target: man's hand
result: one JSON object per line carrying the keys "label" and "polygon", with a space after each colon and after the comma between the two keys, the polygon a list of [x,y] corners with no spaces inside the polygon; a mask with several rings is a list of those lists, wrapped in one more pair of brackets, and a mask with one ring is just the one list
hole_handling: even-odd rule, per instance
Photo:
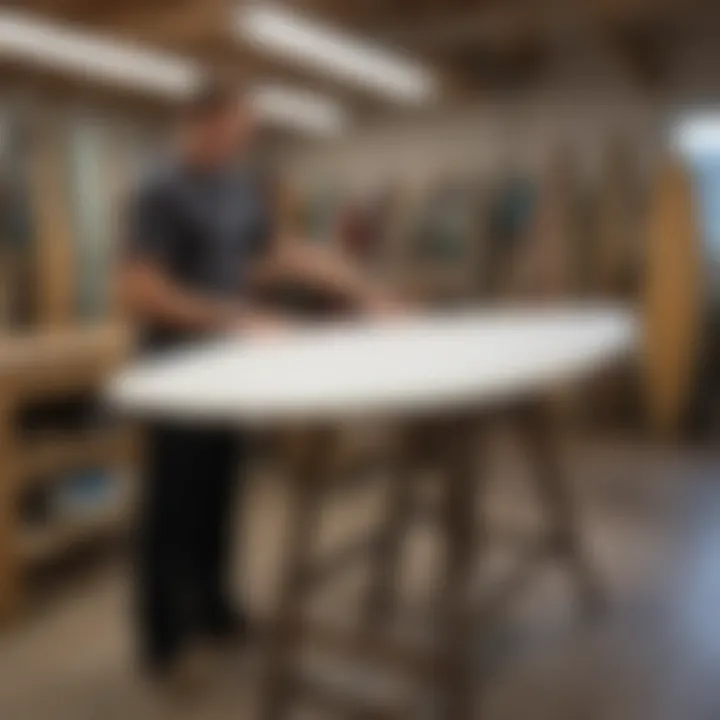
{"label": "man's hand", "polygon": [[377,294],[379,295],[368,298],[364,306],[364,311],[372,317],[389,318],[393,318],[407,316],[411,311],[409,306],[398,299],[382,294]]}
{"label": "man's hand", "polygon": [[236,313],[234,304],[202,296],[177,284],[167,276],[165,272],[151,261],[136,259],[125,263],[121,268],[118,280],[120,297],[126,310],[130,316],[143,322],[147,322],[169,328],[201,334],[210,334],[223,331],[232,321]]}
{"label": "man's hand", "polygon": [[397,295],[380,286],[374,285],[368,281],[358,295],[358,310],[364,315],[372,317],[396,317],[408,314],[410,310],[409,306]]}
{"label": "man's hand", "polygon": [[399,299],[395,298],[383,288],[375,285],[358,266],[339,252],[298,240],[279,242],[273,256],[254,271],[253,278],[254,283],[259,286],[270,286],[275,282],[292,281],[305,283],[309,286],[347,300],[361,313],[368,315],[386,316],[404,314],[408,309]]}
{"label": "man's hand", "polygon": [[289,321],[282,317],[274,314],[262,311],[242,311],[233,325],[233,329],[237,334],[244,335],[251,337],[274,337],[285,333],[290,329],[291,325]]}

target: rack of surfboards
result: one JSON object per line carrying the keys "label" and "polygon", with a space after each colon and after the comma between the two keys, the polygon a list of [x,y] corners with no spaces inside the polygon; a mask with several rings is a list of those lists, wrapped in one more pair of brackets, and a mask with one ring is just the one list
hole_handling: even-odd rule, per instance
{"label": "rack of surfboards", "polygon": [[698,177],[689,163],[668,155],[647,172],[631,144],[616,137],[607,142],[595,172],[589,172],[567,148],[558,148],[539,173],[504,171],[470,177],[446,175],[409,190],[400,183],[375,194],[353,195],[334,186],[333,203],[326,192],[309,207],[323,207],[325,222],[312,227],[312,212],[295,228],[323,241],[332,236],[360,260],[373,259],[372,268],[392,266],[390,276],[410,294],[435,304],[524,302],[543,303],[592,300],[616,301],[636,306],[644,323],[644,347],[639,365],[612,380],[598,392],[611,415],[624,414],[624,419],[664,434],[678,433],[693,423],[707,424],[712,409],[702,407],[716,381],[720,359],[718,295],[709,292],[705,214],[709,211],[698,200]]}

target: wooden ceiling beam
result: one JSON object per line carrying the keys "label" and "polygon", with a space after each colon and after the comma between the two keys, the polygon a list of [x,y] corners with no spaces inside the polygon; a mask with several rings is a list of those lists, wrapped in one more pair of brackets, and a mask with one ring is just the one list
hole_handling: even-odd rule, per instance
{"label": "wooden ceiling beam", "polygon": [[652,91],[662,86],[667,76],[671,64],[668,56],[674,44],[671,37],[665,33],[653,32],[644,32],[629,30],[622,30],[606,34],[608,46],[619,59],[636,85],[642,89]]}
{"label": "wooden ceiling beam", "polygon": [[[83,21],[89,16],[97,16],[104,12],[111,12],[121,4],[116,0],[106,0],[99,2],[92,0],[12,0],[7,4],[19,9],[40,13],[73,22]],[[126,5],[131,4],[134,0],[129,0]]]}
{"label": "wooden ceiling beam", "polygon": [[42,14],[57,17],[66,17],[68,13],[71,14],[77,9],[78,4],[78,0],[7,0],[3,4],[4,8]]}
{"label": "wooden ceiling beam", "polygon": [[123,3],[110,5],[99,12],[84,14],[81,19],[84,24],[140,39],[158,45],[172,45],[177,47],[211,37],[218,36],[227,30],[229,11],[229,0],[156,0],[150,4],[145,0],[127,0]]}
{"label": "wooden ceiling beam", "polygon": [[377,16],[373,22],[362,26],[362,30],[371,33],[379,39],[420,51],[453,49],[461,45],[474,45],[481,44],[512,49],[529,40],[540,38],[549,38],[575,31],[584,31],[599,26],[620,26],[659,21],[684,14],[702,6],[703,0],[585,0],[581,2],[570,0],[535,0],[535,2],[489,2],[479,8],[452,13],[438,7],[437,17],[411,22],[406,19],[393,24],[390,17]]}

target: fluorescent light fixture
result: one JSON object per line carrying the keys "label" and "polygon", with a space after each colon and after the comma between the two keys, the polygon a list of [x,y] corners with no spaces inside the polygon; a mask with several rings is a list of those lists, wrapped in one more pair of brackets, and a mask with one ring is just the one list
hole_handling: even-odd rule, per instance
{"label": "fluorescent light fixture", "polygon": [[260,119],[269,123],[293,128],[318,135],[336,135],[341,133],[347,122],[347,117],[342,107],[332,99],[312,92],[280,85],[265,84],[257,86],[251,93],[252,103]]}
{"label": "fluorescent light fixture", "polygon": [[720,154],[720,112],[704,112],[706,113],[691,114],[679,120],[672,129],[672,145],[683,154],[693,156],[703,154]]}
{"label": "fluorescent light fixture", "polygon": [[235,29],[239,37],[249,42],[262,51],[286,57],[317,71],[334,76],[341,80],[375,91],[392,100],[403,103],[421,103],[430,100],[437,91],[437,80],[433,73],[420,63],[358,39],[292,11],[277,6],[249,3],[238,8],[235,20]]}
{"label": "fluorescent light fixture", "polygon": [[190,93],[203,76],[200,64],[170,54],[148,49],[130,42],[77,30],[68,25],[44,21],[30,14],[2,10],[0,14],[0,58],[21,61],[38,66],[82,75],[99,81],[165,95],[172,98],[181,98]]}
{"label": "fluorescent light fixture", "polygon": [[[180,100],[189,96],[202,81],[205,72],[201,64],[192,60],[122,40],[75,29],[68,25],[40,20],[33,15],[10,11],[0,11],[0,57],[87,78],[101,82],[163,96],[171,100]],[[287,126],[315,134],[337,134],[345,124],[346,116],[341,107],[331,99],[298,89],[272,85],[260,85],[252,93],[254,105],[261,119],[271,123]]]}

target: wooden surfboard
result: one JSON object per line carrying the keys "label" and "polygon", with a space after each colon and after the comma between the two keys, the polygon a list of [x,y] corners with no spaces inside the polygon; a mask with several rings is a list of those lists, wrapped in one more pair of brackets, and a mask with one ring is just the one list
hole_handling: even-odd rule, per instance
{"label": "wooden surfboard", "polygon": [[643,361],[645,402],[651,428],[664,435],[671,435],[679,431],[686,419],[690,409],[701,347],[706,294],[702,245],[699,228],[699,218],[691,175],[679,160],[669,158],[659,170],[651,201],[646,252],[646,269],[643,292],[643,318],[645,335]]}

